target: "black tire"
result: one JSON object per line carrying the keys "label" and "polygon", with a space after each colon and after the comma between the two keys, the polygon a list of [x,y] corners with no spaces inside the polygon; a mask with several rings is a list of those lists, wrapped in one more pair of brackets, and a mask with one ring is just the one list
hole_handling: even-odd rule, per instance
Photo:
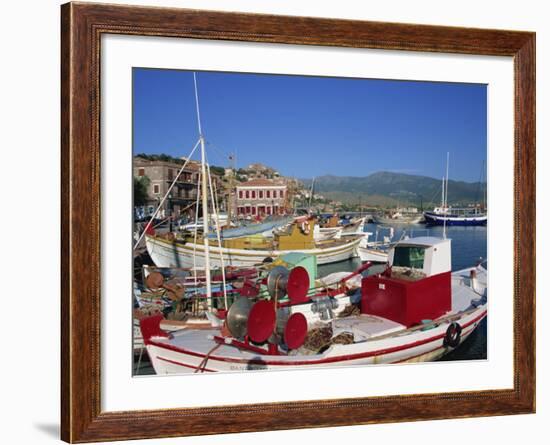
{"label": "black tire", "polygon": [[459,323],[453,322],[448,326],[444,339],[444,346],[454,348],[460,344],[462,328]]}

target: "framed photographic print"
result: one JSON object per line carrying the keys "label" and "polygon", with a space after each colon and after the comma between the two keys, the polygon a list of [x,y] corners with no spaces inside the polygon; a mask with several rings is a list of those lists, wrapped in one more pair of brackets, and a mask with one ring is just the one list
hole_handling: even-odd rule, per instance
{"label": "framed photographic print", "polygon": [[128,6],[69,3],[62,6],[62,438],[68,443],[527,413],[535,410],[535,34],[527,32],[457,28]]}

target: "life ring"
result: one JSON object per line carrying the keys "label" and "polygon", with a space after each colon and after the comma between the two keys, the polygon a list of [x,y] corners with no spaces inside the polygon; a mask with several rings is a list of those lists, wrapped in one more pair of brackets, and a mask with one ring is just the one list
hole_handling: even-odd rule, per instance
{"label": "life ring", "polygon": [[461,337],[461,333],[462,329],[459,323],[455,322],[452,322],[447,329],[444,339],[444,346],[453,348],[457,347],[460,343]]}

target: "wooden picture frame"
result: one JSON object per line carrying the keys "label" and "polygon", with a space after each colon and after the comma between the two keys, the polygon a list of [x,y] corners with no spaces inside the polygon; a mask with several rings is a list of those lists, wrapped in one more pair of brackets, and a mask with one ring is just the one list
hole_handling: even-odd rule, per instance
{"label": "wooden picture frame", "polygon": [[[83,3],[68,3],[61,7],[61,81],[62,211],[61,239],[62,278],[61,437],[68,442],[83,442],[365,424],[371,423],[532,413],[535,408],[535,33],[311,18]],[[258,42],[506,56],[513,56],[515,75],[514,285],[514,389],[359,398],[145,411],[102,412],[100,401],[100,180],[100,38],[104,33]]]}

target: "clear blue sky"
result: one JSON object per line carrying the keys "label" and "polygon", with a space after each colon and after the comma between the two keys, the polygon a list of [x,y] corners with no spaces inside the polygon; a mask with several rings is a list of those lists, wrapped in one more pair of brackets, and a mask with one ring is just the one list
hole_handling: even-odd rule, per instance
{"label": "clear blue sky", "polygon": [[[487,94],[485,85],[448,83],[376,80],[207,72],[197,72],[203,131],[209,144],[210,164],[226,166],[228,162],[222,154],[235,152],[237,168],[257,161],[272,166],[286,176],[306,178],[328,174],[343,176],[364,176],[379,171],[390,171],[422,175],[440,178],[444,175],[446,152],[450,152],[450,178],[474,182],[479,180],[482,161],[486,159],[487,135]],[[165,153],[175,156],[186,156],[198,139],[192,72],[186,71],[135,68],[133,72],[134,153]]]}

